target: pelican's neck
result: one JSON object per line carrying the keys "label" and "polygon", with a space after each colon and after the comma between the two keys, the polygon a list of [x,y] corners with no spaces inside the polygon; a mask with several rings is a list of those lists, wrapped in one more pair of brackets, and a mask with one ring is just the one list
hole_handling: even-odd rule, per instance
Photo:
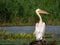
{"label": "pelican's neck", "polygon": [[40,21],[38,22],[42,22],[42,18],[40,14],[36,14],[39,16]]}

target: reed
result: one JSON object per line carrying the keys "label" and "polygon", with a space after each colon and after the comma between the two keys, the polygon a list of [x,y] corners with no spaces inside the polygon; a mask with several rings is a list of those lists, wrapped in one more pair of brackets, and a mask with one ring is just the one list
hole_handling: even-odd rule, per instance
{"label": "reed", "polygon": [[38,8],[45,10],[50,13],[48,14],[50,15],[42,15],[42,17],[44,21],[44,23],[45,21],[47,25],[60,25],[60,1],[58,0],[42,0],[44,1],[40,0],[35,0],[37,1],[33,0],[12,0],[14,1],[10,0],[9,1],[7,0],[0,0],[0,26],[15,26],[28,25],[35,25],[35,22],[39,22],[37,21],[39,20],[35,13],[35,10]]}

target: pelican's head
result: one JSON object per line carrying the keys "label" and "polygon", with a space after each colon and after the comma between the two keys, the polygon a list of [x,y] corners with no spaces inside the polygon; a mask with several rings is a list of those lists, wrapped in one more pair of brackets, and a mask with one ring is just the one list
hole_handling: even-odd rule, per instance
{"label": "pelican's head", "polygon": [[36,8],[36,13],[39,14],[39,13],[42,14],[49,14],[49,13],[38,8],[37,10]]}

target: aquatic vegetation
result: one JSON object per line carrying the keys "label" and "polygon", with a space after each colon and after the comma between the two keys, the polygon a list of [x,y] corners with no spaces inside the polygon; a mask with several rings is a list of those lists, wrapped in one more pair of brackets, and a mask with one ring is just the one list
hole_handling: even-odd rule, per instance
{"label": "aquatic vegetation", "polygon": [[[35,37],[35,35],[33,33],[29,34],[25,33],[15,34],[7,32],[3,33],[5,31],[1,32],[0,33],[0,45],[29,45],[29,44],[31,41],[36,40]],[[46,44],[51,45],[49,44],[55,44],[56,45],[57,43],[57,41],[48,41],[47,39],[48,43]],[[49,38],[48,39],[53,37],[52,34],[45,34],[45,38]],[[53,42],[54,43],[52,43],[52,42]]]}
{"label": "aquatic vegetation", "polygon": [[46,33],[45,36],[45,38],[53,38],[53,34],[50,34]]}
{"label": "aquatic vegetation", "polygon": [[[35,35],[33,33],[31,34],[22,33],[18,34],[13,34],[6,32],[5,33],[1,32],[0,33],[0,39],[6,39],[4,40],[8,39],[12,39],[10,40],[17,39],[35,39]],[[45,34],[45,38],[52,38],[53,37],[52,34]]]}
{"label": "aquatic vegetation", "polygon": [[[7,33],[9,34],[3,33],[3,35],[1,31],[0,34],[0,45],[29,45],[30,42],[37,39],[34,38],[36,37],[34,36],[36,35],[32,34],[21,33],[19,34],[15,34]],[[55,45],[53,44],[57,45],[57,41],[55,40],[52,41],[51,39],[51,41],[47,40],[48,41],[47,44],[50,45],[52,44]],[[52,34],[45,34],[45,38],[49,38],[48,39],[52,38]]]}

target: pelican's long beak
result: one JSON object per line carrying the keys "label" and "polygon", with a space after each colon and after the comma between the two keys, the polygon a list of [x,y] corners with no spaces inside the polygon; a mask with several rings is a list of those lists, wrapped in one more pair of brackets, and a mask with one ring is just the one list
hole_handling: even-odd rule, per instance
{"label": "pelican's long beak", "polygon": [[41,10],[40,9],[39,13],[44,14],[50,14],[48,12]]}

